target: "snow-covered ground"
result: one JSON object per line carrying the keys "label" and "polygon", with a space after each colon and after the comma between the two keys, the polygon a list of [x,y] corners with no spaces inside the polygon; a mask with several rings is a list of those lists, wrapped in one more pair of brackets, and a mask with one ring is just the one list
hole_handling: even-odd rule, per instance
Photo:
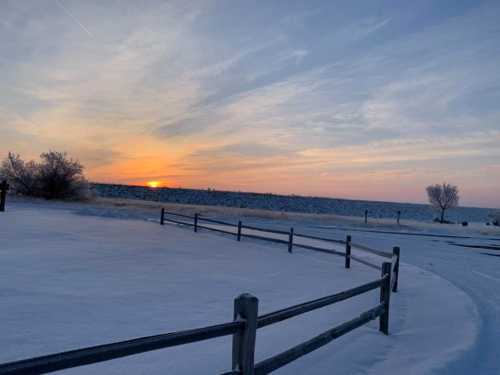
{"label": "snow-covered ground", "polygon": [[[46,203],[12,202],[6,214],[0,214],[0,294],[2,298],[0,348],[0,361],[5,362],[82,347],[230,321],[232,317],[232,299],[242,292],[250,292],[260,299],[260,312],[264,313],[350,288],[379,277],[379,272],[356,263],[350,271],[343,268],[343,258],[296,249],[290,256],[284,246],[247,240],[238,243],[234,239],[205,232],[195,234],[190,230],[168,225],[163,227],[144,220],[124,220],[102,216],[103,207],[79,207]],[[498,326],[498,258],[484,255],[472,249],[457,247],[440,239],[357,232],[352,234],[359,242],[383,249],[398,245],[402,247],[401,292],[392,296],[390,337],[378,333],[378,322],[373,322],[276,372],[283,374],[355,374],[453,374],[496,374],[500,366],[493,354],[499,340],[495,332]],[[196,344],[173,348],[66,371],[63,373],[136,374],[215,374],[230,370],[231,338],[227,337]],[[357,315],[378,303],[378,291],[257,331],[257,357],[260,361]],[[310,225],[308,231],[345,237],[346,231]],[[463,282],[456,282],[462,273]]]}

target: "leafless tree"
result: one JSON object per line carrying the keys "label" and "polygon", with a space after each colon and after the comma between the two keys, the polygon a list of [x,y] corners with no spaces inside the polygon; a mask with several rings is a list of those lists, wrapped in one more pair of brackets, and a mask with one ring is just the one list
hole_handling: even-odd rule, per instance
{"label": "leafless tree", "polygon": [[83,167],[79,162],[68,157],[66,153],[52,151],[41,154],[41,162],[30,161],[25,163],[18,154],[9,153],[0,168],[0,177],[8,180],[15,192],[23,195],[41,197],[48,199],[84,199],[88,198],[89,194],[88,184],[83,174]]}
{"label": "leafless tree", "polygon": [[41,162],[39,165],[38,180],[41,192],[45,198],[51,199],[55,198],[64,199],[83,199],[88,189],[88,185],[83,175],[83,171],[84,167],[76,160],[69,158],[66,153],[51,151],[41,155]]}
{"label": "leafless tree", "polygon": [[36,163],[32,161],[25,163],[18,154],[16,154],[9,152],[8,156],[3,161],[0,168],[0,180],[6,180],[10,183],[12,190],[20,194],[27,195],[36,195],[37,187],[37,178],[36,178],[38,167]]}
{"label": "leafless tree", "polygon": [[452,208],[457,207],[459,203],[458,187],[447,183],[428,186],[426,189],[429,201],[432,206],[441,211],[440,223],[444,223],[445,210]]}

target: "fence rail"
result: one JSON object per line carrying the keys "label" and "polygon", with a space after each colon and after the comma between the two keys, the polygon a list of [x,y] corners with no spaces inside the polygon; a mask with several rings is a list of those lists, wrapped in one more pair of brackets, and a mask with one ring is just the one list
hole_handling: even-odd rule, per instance
{"label": "fence rail", "polygon": [[350,257],[353,260],[357,262],[373,269],[379,270],[380,268],[380,266],[373,263],[362,258],[351,254]]}
{"label": "fence rail", "polygon": [[234,227],[238,225],[237,224],[225,222],[225,221],[218,220],[212,219],[207,218],[200,215],[199,218],[200,221],[205,221],[211,223]]}
{"label": "fence rail", "polygon": [[258,320],[258,328],[265,327],[297,316],[309,312],[346,300],[381,287],[382,283],[382,279],[380,279],[342,292],[321,298],[297,305],[261,316]]}
{"label": "fence rail", "polygon": [[303,356],[312,352],[326,345],[332,341],[346,334],[355,329],[360,327],[382,315],[385,311],[385,306],[382,304],[363,313],[358,317],[335,327],[307,341],[281,353],[263,361],[255,365],[255,375],[263,375],[268,374],[298,359]]}
{"label": "fence rail", "polygon": [[231,335],[235,333],[246,324],[242,321],[236,321],[232,322],[201,328],[141,338],[75,350],[19,361],[4,364],[0,365],[0,375],[14,375],[43,374],[70,368],[97,363],[170,347],[208,340],[219,337]]}
{"label": "fence rail", "polygon": [[388,252],[375,249],[360,244],[354,243],[351,242],[351,246],[355,247],[360,250],[377,255],[390,259],[392,258],[393,254]]}
{"label": "fence rail", "polygon": [[161,210],[160,223],[163,226],[165,222],[169,222],[181,225],[194,226],[194,224],[190,222],[182,221],[170,218],[166,215],[183,218],[193,219],[193,217],[191,216],[180,214],[165,211],[164,209]]}
{"label": "fence rail", "polygon": [[[383,334],[389,335],[389,313],[392,265],[387,262],[383,264],[381,278],[366,284],[335,294],[293,306],[258,317],[258,299],[250,294],[242,294],[234,300],[234,313],[232,322],[195,329],[164,334],[86,348],[8,363],[0,364],[0,375],[17,375],[42,374],[111,360],[165,348],[203,341],[229,335],[233,335],[232,362],[232,371],[225,374],[253,375],[258,374],[268,374],[327,344],[333,340],[379,317],[379,329]],[[340,302],[371,291],[380,288],[380,304],[352,319],[290,349],[256,364],[254,358],[256,333],[258,329]]]}
{"label": "fence rail", "polygon": [[314,251],[321,252],[344,257],[345,255],[345,253],[338,251],[335,250],[322,248],[314,246],[301,244],[296,243],[295,242],[294,247],[297,247],[302,248]]}
{"label": "fence rail", "polygon": [[306,234],[299,233],[295,233],[295,236],[310,239],[334,243],[344,245],[346,244],[346,241],[335,239],[328,238],[317,236]]}
{"label": "fence rail", "polygon": [[290,232],[282,230],[271,229],[254,226],[249,225],[245,224],[243,227],[243,228],[252,230],[270,233],[275,234],[289,235]]}
{"label": "fence rail", "polygon": [[234,233],[232,232],[221,229],[211,227],[200,225],[198,225],[197,228],[200,229],[205,229],[211,231],[217,232],[225,234],[234,235]]}
{"label": "fence rail", "polygon": [[244,237],[250,238],[267,241],[272,242],[285,244],[289,244],[289,241],[276,238],[262,236],[245,233],[242,233],[241,236]]}

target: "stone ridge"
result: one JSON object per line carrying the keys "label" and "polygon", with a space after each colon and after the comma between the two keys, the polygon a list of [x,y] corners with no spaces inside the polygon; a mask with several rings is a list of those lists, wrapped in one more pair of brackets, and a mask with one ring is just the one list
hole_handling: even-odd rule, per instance
{"label": "stone ridge", "polygon": [[[369,217],[382,218],[395,218],[399,210],[402,218],[423,221],[429,221],[436,217],[436,213],[430,206],[421,204],[386,202],[354,200],[319,197],[291,196],[270,194],[177,188],[148,188],[150,187],[94,183],[91,188],[97,196],[112,198],[137,199],[143,200],[185,204],[208,205],[244,208],[260,209],[289,212],[325,214],[333,214],[347,216],[363,216],[366,208],[369,212]],[[479,222],[485,222],[489,220],[488,216],[493,210],[484,208],[460,207],[447,212],[447,219],[456,222],[464,221]]]}

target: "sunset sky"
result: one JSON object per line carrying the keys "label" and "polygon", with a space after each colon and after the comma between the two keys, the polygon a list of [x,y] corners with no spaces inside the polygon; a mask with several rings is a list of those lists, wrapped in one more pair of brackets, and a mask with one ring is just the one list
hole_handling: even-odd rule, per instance
{"label": "sunset sky", "polygon": [[154,180],[168,186],[194,187],[400,201],[425,202],[425,186],[446,181],[459,186],[463,205],[500,207],[500,1],[431,1],[156,1],[0,0],[0,152],[2,157],[10,150],[30,159],[49,149],[66,151],[83,163],[91,181],[142,184]]}

